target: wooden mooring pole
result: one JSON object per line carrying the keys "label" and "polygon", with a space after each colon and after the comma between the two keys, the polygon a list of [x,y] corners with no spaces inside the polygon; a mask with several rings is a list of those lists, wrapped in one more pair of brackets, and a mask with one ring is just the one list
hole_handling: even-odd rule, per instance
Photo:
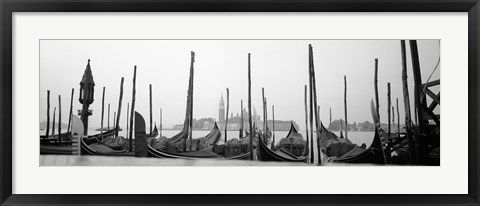
{"label": "wooden mooring pole", "polygon": [[51,132],[52,138],[54,138],[55,132],[55,121],[56,111],[56,107],[54,107],[53,115],[52,126],[52,134]]}
{"label": "wooden mooring pole", "polygon": [[392,121],[393,128],[395,125],[395,110],[394,106],[391,106]]}
{"label": "wooden mooring pole", "polygon": [[253,162],[254,157],[253,154],[253,137],[255,136],[253,132],[252,118],[251,101],[251,55],[252,54],[248,53],[248,104],[249,122],[249,127],[250,135],[249,140],[250,158]]}
{"label": "wooden mooring pole", "polygon": [[227,98],[226,96],[227,102],[226,114],[225,123],[225,145],[227,142],[228,137],[227,139],[228,126],[229,108],[229,88],[226,88],[226,94]]}
{"label": "wooden mooring pole", "polygon": [[162,112],[162,108],[160,108],[160,126],[159,124],[160,130],[160,134],[159,132],[161,138],[162,136],[162,125],[163,127],[162,120],[163,117],[161,116],[163,115]]}
{"label": "wooden mooring pole", "polygon": [[405,111],[405,118],[406,134],[408,142],[409,163],[412,164],[414,163],[415,152],[415,148],[414,141],[412,135],[412,130],[411,125],[412,127],[411,114],[410,106],[409,93],[408,87],[407,68],[406,51],[405,44],[405,40],[401,40],[401,46],[402,68],[402,78],[403,92]]}
{"label": "wooden mooring pole", "polygon": [[134,69],[133,81],[132,96],[132,103],[130,111],[130,123],[129,140],[129,151],[132,152],[132,141],[134,121],[135,103],[136,85],[136,73],[137,67],[135,64]]}
{"label": "wooden mooring pole", "polygon": [[344,88],[345,86],[344,93],[344,99],[345,115],[345,138],[348,139],[348,128],[347,111],[347,84],[346,75],[344,75]]}
{"label": "wooden mooring pole", "polygon": [[387,103],[388,119],[388,138],[390,138],[391,134],[391,109],[390,111],[391,105],[391,91],[390,82],[388,82],[387,85]]}
{"label": "wooden mooring pole", "polygon": [[[379,109],[379,103],[378,86],[378,58],[375,58],[375,68],[374,79],[374,83],[375,97],[376,111],[378,119],[378,123],[381,124],[380,120]],[[376,125],[379,126],[381,125]]]}
{"label": "wooden mooring pole", "polygon": [[396,103],[397,119],[397,128],[398,138],[400,135],[400,120],[399,109],[398,98],[396,98]]}
{"label": "wooden mooring pole", "polygon": [[329,124],[329,128],[332,122],[332,111],[330,106],[329,113],[330,118],[329,121],[330,119]]}
{"label": "wooden mooring pole", "polygon": [[114,112],[113,117],[113,123],[112,128],[116,128],[116,124],[115,126],[116,123],[115,121],[116,119],[116,112]]}
{"label": "wooden mooring pole", "polygon": [[424,92],[422,84],[421,71],[419,59],[419,55],[418,51],[417,40],[409,40],[410,45],[411,59],[414,81],[414,93],[415,113],[414,115],[418,121],[416,127],[414,131],[415,153],[415,157],[416,163],[424,164],[428,161],[429,157],[428,151],[429,149],[428,142],[426,138],[428,132],[426,127],[430,124],[428,119],[432,118],[438,126],[439,120],[435,121],[436,117],[434,114],[428,115],[428,112],[431,112],[426,104],[426,95],[422,94]]}
{"label": "wooden mooring pole", "polygon": [[309,45],[309,93],[310,97],[309,102],[310,106],[309,115],[310,131],[310,135],[311,139],[309,147],[310,151],[309,150],[310,162],[308,163],[313,163],[314,161],[312,160],[313,156],[311,151],[312,149],[311,142],[313,142],[313,137],[314,133],[313,126],[313,117],[314,115],[313,110],[314,112],[313,103],[313,91],[312,80],[311,63],[312,54],[311,45]]}
{"label": "wooden mooring pole", "polygon": [[109,122],[110,118],[110,104],[108,104],[107,120],[107,130],[111,129],[110,128],[110,120]]}
{"label": "wooden mooring pole", "polygon": [[[274,105],[272,105],[272,146],[274,146],[275,142],[275,124],[274,109]],[[272,148],[273,150],[273,147]]]}
{"label": "wooden mooring pole", "polygon": [[190,142],[189,151],[192,151],[192,144],[193,140],[192,139],[193,121],[193,101],[194,77],[194,70],[195,54],[192,50],[191,52],[191,56],[190,73],[191,77],[190,82],[190,96],[191,96],[190,107],[191,113],[190,111],[189,133],[189,137],[188,135]]}
{"label": "wooden mooring pole", "polygon": [[[319,139],[317,139],[317,156],[319,164],[321,164],[322,160],[322,155],[320,146],[319,141]],[[320,106],[317,106],[317,116],[320,116]],[[320,126],[317,131],[318,134],[322,129]]]}
{"label": "wooden mooring pole", "polygon": [[243,138],[244,122],[243,114],[244,116],[243,111],[243,100],[241,100],[241,125],[239,133],[239,139],[242,139]]}
{"label": "wooden mooring pole", "polygon": [[129,102],[127,102],[127,109],[126,116],[127,114],[126,123],[126,137],[124,138],[128,139],[129,137],[129,105],[130,107]]}
{"label": "wooden mooring pole", "polygon": [[308,120],[308,116],[309,118],[308,111],[308,98],[307,89],[307,85],[305,85],[304,88],[304,97],[305,115],[305,122],[306,126],[305,130],[306,136],[306,140],[305,155],[308,155],[309,151],[309,145],[310,137],[309,139]]}
{"label": "wooden mooring pole", "polygon": [[266,143],[267,143],[268,135],[268,114],[267,101],[265,97],[264,101],[265,101],[264,105],[265,104],[264,108],[266,109],[264,109],[265,113],[265,121],[264,119],[265,126],[265,130],[264,135],[265,133],[265,138],[262,140]]}
{"label": "wooden mooring pole", "polygon": [[101,118],[101,125],[100,138],[103,139],[103,135],[104,131],[103,132],[104,127],[103,129],[104,113],[104,105],[105,91],[105,87],[103,87],[102,98],[102,103]]}
{"label": "wooden mooring pole", "polygon": [[122,105],[123,95],[123,91],[124,77],[122,77],[121,80],[120,87],[120,91],[118,107],[115,126],[115,137],[117,137],[119,132],[120,126],[119,127],[121,113]]}
{"label": "wooden mooring pole", "polygon": [[[263,126],[263,140],[266,140],[266,132],[267,128],[266,124],[267,124],[265,121],[266,117],[265,119],[266,114],[265,109],[266,111],[265,100],[264,89],[262,86],[262,98],[263,112],[263,116],[262,118],[264,123]],[[259,140],[260,142],[260,139]]]}
{"label": "wooden mooring pole", "polygon": [[72,119],[73,102],[74,92],[74,88],[72,88],[71,95],[70,108],[69,113],[69,117],[67,129],[67,133],[70,132],[71,123]]}
{"label": "wooden mooring pole", "polygon": [[149,136],[152,137],[152,129],[153,131],[152,123],[153,119],[152,116],[153,118],[152,102],[152,84],[149,84],[149,107],[150,111],[149,116],[150,116],[149,127],[150,128],[149,131],[150,131]]}
{"label": "wooden mooring pole", "polygon": [[44,139],[49,137],[50,133],[49,135],[50,123],[50,90],[47,90],[47,119],[46,132],[45,137]]}
{"label": "wooden mooring pole", "polygon": [[61,130],[61,97],[62,96],[58,95],[58,105],[59,109],[58,116],[58,142],[61,143],[61,133],[62,135]]}
{"label": "wooden mooring pole", "polygon": [[[315,123],[316,128],[317,142],[321,134],[319,132],[320,122],[317,109],[317,105],[316,86],[316,82],[314,65],[313,52],[313,48],[310,44],[309,47],[309,64],[311,77],[310,79],[312,83],[311,84],[311,94],[313,97],[313,106],[311,103],[311,109],[314,110],[311,114],[314,112],[316,125]],[[310,147],[311,153],[311,161],[312,165],[315,161],[314,160],[314,143],[313,130],[312,128],[311,135]],[[320,159],[318,164],[322,164],[322,159]]]}

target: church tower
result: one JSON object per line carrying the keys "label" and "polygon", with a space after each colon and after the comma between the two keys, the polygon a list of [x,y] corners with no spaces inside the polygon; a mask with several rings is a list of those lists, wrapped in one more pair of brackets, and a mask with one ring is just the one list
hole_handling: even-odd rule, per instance
{"label": "church tower", "polygon": [[225,120],[225,105],[223,97],[223,93],[222,92],[221,99],[219,105],[219,122],[224,122]]}

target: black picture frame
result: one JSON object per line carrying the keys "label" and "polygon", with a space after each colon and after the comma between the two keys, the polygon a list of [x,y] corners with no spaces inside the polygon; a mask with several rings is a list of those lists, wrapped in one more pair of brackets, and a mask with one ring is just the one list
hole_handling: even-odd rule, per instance
{"label": "black picture frame", "polygon": [[[340,0],[191,0],[89,0],[82,1],[75,0],[0,0],[1,21],[0,44],[1,49],[0,92],[0,149],[1,153],[0,162],[0,205],[82,205],[86,204],[103,205],[124,205],[128,204],[137,205],[223,205],[227,204],[238,205],[354,205],[466,205],[479,205],[479,151],[478,131],[480,127],[478,120],[479,78],[479,20],[480,6],[478,0]],[[12,194],[12,42],[12,12],[468,12],[468,111],[468,151],[468,194],[464,195],[348,195],[100,195],[96,194],[76,195],[52,195]]]}

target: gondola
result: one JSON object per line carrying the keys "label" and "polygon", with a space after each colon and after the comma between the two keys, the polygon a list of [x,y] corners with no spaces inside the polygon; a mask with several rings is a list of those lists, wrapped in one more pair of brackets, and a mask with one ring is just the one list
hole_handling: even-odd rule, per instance
{"label": "gondola", "polygon": [[92,136],[88,138],[82,138],[81,143],[81,154],[84,155],[91,155],[112,156],[134,156],[135,152],[130,152],[125,149],[114,149],[102,144],[102,141],[109,137],[110,137],[114,136],[115,132],[115,130],[112,131],[114,132],[110,132],[106,134],[103,134],[103,136],[97,135]]}
{"label": "gondola", "polygon": [[[115,135],[115,129],[112,130],[114,131],[110,130],[102,135],[99,134],[91,136],[87,138],[82,138],[81,143],[81,154],[84,155],[89,155],[112,156],[134,156],[135,152],[130,152],[125,149],[122,148],[124,147],[119,146],[116,148],[111,148],[101,142],[107,138]],[[119,138],[118,136],[115,138]]]}
{"label": "gondola", "polygon": [[[148,138],[144,131],[145,131],[145,121],[142,115],[135,111],[135,130],[136,148],[138,148],[140,153],[142,152],[141,147],[146,147],[148,153],[144,154],[140,154],[137,156],[144,156],[160,158],[169,158],[192,159],[245,159],[249,157],[249,153],[239,155],[234,157],[228,158],[224,158],[217,154],[212,151],[213,147],[214,146],[210,146],[204,149],[196,151],[188,152],[171,152],[153,148],[148,142]],[[209,134],[204,137],[205,140],[213,142],[217,142],[221,135],[220,131],[216,125]],[[137,142],[140,141],[140,143]]]}
{"label": "gondola", "polygon": [[[46,138],[46,135],[40,135],[40,144],[43,145],[56,146],[63,145],[67,145],[71,144],[71,132],[64,132],[66,133],[61,133],[61,137],[63,138],[61,144],[58,140],[58,134]],[[103,139],[107,137],[114,136],[115,134],[115,128],[106,131],[105,132],[89,136],[86,138],[84,138],[84,140],[87,144],[91,144],[96,143],[103,140]]]}
{"label": "gondola", "polygon": [[66,135],[68,134],[69,136],[69,141],[67,142],[62,142],[62,144],[58,143],[50,142],[44,143],[46,142],[40,144],[40,154],[55,155],[75,155],[79,154],[78,138],[79,139],[83,137],[83,123],[78,117],[72,116],[72,132],[66,133],[62,133]]}
{"label": "gondola", "polygon": [[[296,156],[287,152],[285,152],[281,150],[276,151],[272,151],[260,137],[259,145],[258,150],[259,154],[258,157],[260,161],[267,161],[288,162],[302,162],[306,163],[308,160],[309,155],[305,156]],[[286,138],[292,137],[292,135],[300,135],[292,125],[292,126]]]}
{"label": "gondola", "polygon": [[[331,162],[342,163],[354,163],[377,164],[385,164],[385,160],[383,150],[381,146],[380,140],[380,136],[377,128],[374,137],[372,144],[369,148],[362,148],[357,146],[352,149],[339,157],[327,157]],[[334,138],[337,135],[335,135],[329,131],[321,124],[320,139]]]}
{"label": "gondola", "polygon": [[[376,126],[375,131],[374,138],[369,148],[364,148],[356,146],[352,149],[339,157],[329,157],[323,153],[326,156],[327,162],[346,163],[353,163],[376,164],[386,164],[384,151],[383,150],[378,127]],[[340,139],[334,134],[326,129],[321,122],[320,137],[318,141],[319,145],[323,145],[323,143],[329,140],[340,141]],[[372,115],[374,119],[375,125],[378,125],[378,115],[376,115],[376,110],[374,109],[373,100],[372,102]],[[321,152],[324,151],[322,147]]]}
{"label": "gondola", "polygon": [[[114,135],[115,133],[115,129],[112,129],[102,134],[98,134],[90,136],[86,138],[82,138],[80,142],[81,146],[80,145],[81,151],[79,152],[83,155],[125,155],[126,152],[124,151],[109,149],[106,148],[107,151],[100,151],[95,149],[90,145],[100,142],[105,139]],[[58,141],[41,141],[40,148],[40,154],[68,155],[74,154],[74,149],[72,149],[72,144],[75,143],[72,139],[72,135],[69,131],[69,133],[61,133],[67,135],[70,140],[59,143]],[[74,125],[72,125],[72,130],[73,132]],[[83,125],[81,129],[83,132]],[[126,154],[128,156],[132,154]],[[82,124],[80,119],[80,124]]]}
{"label": "gondola", "polygon": [[303,137],[296,129],[293,124],[293,122],[291,122],[290,130],[289,131],[286,137],[281,139],[278,141],[277,146],[271,147],[274,151],[280,150],[281,151],[297,157],[305,156],[306,152],[308,152],[307,142],[306,141]]}
{"label": "gondola", "polygon": [[[146,148],[148,152],[146,153],[139,154],[139,156],[144,156],[162,158],[176,158],[189,159],[212,158],[223,158],[217,154],[212,151],[212,146],[208,147],[208,148],[197,151],[179,153],[173,152],[169,152],[158,149],[153,148],[150,144],[148,144],[147,136],[145,133],[145,121],[142,115],[135,111],[135,135],[136,143],[138,138],[139,145],[135,145],[144,148]],[[208,140],[214,140],[220,138],[220,131],[217,126],[206,136],[204,138]],[[186,142],[186,135],[183,137]]]}
{"label": "gondola", "polygon": [[[72,137],[72,132],[68,132],[64,133],[61,133],[62,140],[60,143],[58,140],[58,134],[47,138],[41,134],[40,138],[40,154],[59,155],[69,155],[74,154],[75,149],[72,149],[72,144],[76,143]],[[115,135],[115,128],[107,131],[102,134],[96,134],[83,139],[83,141],[89,144],[95,143],[101,141],[105,138],[111,136]],[[83,135],[83,124],[81,120],[77,117],[72,115],[73,119],[75,119],[75,124],[72,120],[72,131],[76,130],[78,135],[78,131],[82,131]]]}
{"label": "gondola", "polygon": [[115,150],[110,148],[106,146],[101,146],[104,148],[100,149],[96,149],[92,147],[92,144],[87,144],[82,138],[81,145],[81,154],[84,155],[91,155],[110,156],[134,156],[135,153],[134,152],[130,152],[124,149],[122,150]]}
{"label": "gondola", "polygon": [[[224,159],[237,160],[250,160],[249,139],[250,137],[247,131],[246,135],[239,139],[237,138],[231,139],[227,141],[227,144],[236,141],[238,141],[238,152],[234,152],[233,156],[228,154],[232,151],[226,152],[227,149],[230,149],[229,146],[223,145],[214,145],[213,151],[218,154],[224,157]],[[258,138],[256,142],[254,138],[253,144],[254,142],[254,148],[256,147],[258,140]],[[219,148],[217,152],[215,147]]]}

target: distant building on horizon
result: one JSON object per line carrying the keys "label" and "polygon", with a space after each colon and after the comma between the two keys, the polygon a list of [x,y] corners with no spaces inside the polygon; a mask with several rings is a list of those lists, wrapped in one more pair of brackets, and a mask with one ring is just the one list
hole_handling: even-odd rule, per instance
{"label": "distant building on horizon", "polygon": [[[276,121],[268,120],[268,128],[271,130],[275,129],[275,131],[288,131],[292,122],[295,128],[300,131],[300,129],[295,121],[274,120]],[[216,119],[210,118],[201,118],[192,120],[193,129],[200,130],[212,130]],[[223,92],[219,104],[217,125],[222,132],[225,128],[226,118],[225,104],[223,96]],[[241,129],[242,124],[242,115],[237,112],[236,116],[233,116],[233,111],[228,118],[228,126],[227,130],[232,131]],[[261,119],[257,113],[255,107],[253,107],[253,115],[252,122],[258,129],[263,130],[264,123]],[[249,130],[249,115],[248,111],[243,107],[243,127],[245,131]],[[178,124],[173,127],[173,129],[179,130],[183,129],[184,125],[182,124]],[[275,125],[273,129],[273,124]]]}
{"label": "distant building on horizon", "polygon": [[223,92],[221,95],[221,99],[219,103],[219,119],[218,117],[219,122],[221,122],[225,121],[225,105],[223,97]]}

